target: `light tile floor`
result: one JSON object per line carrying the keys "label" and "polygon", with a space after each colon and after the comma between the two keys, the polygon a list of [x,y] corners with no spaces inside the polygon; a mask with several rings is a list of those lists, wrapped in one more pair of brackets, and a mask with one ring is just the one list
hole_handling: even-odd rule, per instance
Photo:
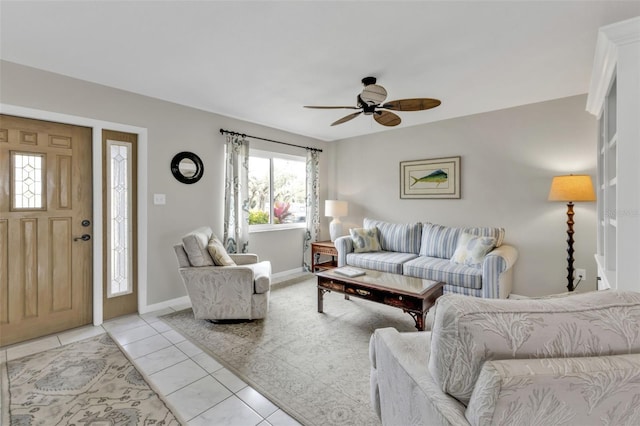
{"label": "light tile floor", "polygon": [[251,426],[294,426],[300,424],[220,364],[157,317],[187,307],[176,306],[163,310],[141,315],[132,315],[105,322],[102,326],[87,326],[23,343],[0,348],[0,361],[10,360],[98,335],[108,331],[114,340],[118,341],[133,360],[137,368],[146,375],[155,387],[190,426],[208,425]]}

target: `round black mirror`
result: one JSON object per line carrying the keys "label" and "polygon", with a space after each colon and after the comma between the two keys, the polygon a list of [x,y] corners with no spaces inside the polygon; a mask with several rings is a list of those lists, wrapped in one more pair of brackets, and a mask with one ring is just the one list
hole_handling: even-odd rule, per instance
{"label": "round black mirror", "polygon": [[201,179],[204,171],[204,167],[201,159],[195,154],[191,152],[180,152],[174,156],[171,162],[171,171],[174,177],[179,181],[186,184],[192,184]]}

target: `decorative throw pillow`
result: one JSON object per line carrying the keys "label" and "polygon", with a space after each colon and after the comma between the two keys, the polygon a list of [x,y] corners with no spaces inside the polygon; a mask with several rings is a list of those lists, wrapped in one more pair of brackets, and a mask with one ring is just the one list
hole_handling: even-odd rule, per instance
{"label": "decorative throw pillow", "polygon": [[236,264],[231,258],[228,254],[221,241],[213,234],[209,242],[207,248],[216,266],[236,266]]}
{"label": "decorative throw pillow", "polygon": [[381,249],[378,237],[378,231],[376,227],[372,228],[351,228],[350,233],[354,248],[354,252],[359,253],[380,251]]}
{"label": "decorative throw pillow", "polygon": [[492,237],[477,236],[464,232],[459,236],[456,249],[451,259],[452,262],[478,268],[481,267],[485,255],[495,247],[496,239]]}

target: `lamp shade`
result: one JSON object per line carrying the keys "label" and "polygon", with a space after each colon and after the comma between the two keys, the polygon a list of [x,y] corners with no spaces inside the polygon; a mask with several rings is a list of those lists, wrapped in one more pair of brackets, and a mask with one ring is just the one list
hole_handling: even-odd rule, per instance
{"label": "lamp shade", "polygon": [[549,201],[570,201],[574,202],[587,201],[595,201],[596,198],[591,178],[589,175],[566,175],[562,176],[556,176],[553,178],[548,198]]}
{"label": "lamp shade", "polygon": [[348,205],[346,201],[332,200],[325,200],[325,217],[345,217],[348,213]]}

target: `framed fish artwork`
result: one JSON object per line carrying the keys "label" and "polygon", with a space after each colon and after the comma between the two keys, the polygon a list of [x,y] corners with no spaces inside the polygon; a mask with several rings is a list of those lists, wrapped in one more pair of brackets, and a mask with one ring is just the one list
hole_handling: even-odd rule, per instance
{"label": "framed fish artwork", "polygon": [[461,198],[460,183],[460,172],[461,156],[453,157],[430,159],[407,161],[400,162],[400,199],[457,199]]}

